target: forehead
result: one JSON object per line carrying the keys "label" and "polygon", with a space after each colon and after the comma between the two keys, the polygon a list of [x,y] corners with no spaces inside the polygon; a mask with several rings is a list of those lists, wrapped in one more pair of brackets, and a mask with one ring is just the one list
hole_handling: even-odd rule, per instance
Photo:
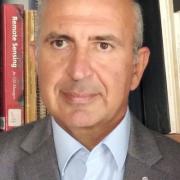
{"label": "forehead", "polygon": [[47,19],[54,18],[60,18],[60,20],[64,20],[68,21],[71,17],[74,20],[78,20],[75,18],[81,18],[81,20],[88,18],[88,20],[93,20],[91,21],[97,20],[104,21],[108,20],[113,21],[124,20],[124,22],[129,22],[130,25],[131,21],[133,22],[134,16],[134,12],[132,4],[132,0],[52,0],[44,0],[44,9],[42,18],[44,19],[49,18]]}
{"label": "forehead", "polygon": [[113,34],[122,38],[123,36],[128,42],[128,40],[132,41],[133,40],[135,25],[134,16],[134,12],[131,0],[52,0],[45,0],[44,8],[43,9],[41,19],[41,31],[40,35],[45,36],[52,31],[64,33],[68,33],[72,35],[77,35],[82,38],[88,35],[98,34]]}

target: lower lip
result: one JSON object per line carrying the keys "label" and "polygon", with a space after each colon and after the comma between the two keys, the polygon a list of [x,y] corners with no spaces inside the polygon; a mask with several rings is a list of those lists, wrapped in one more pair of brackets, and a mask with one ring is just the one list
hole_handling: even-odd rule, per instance
{"label": "lower lip", "polygon": [[83,95],[75,95],[68,93],[63,93],[63,96],[68,103],[71,104],[81,105],[81,104],[83,105],[88,104],[95,100],[95,99],[97,96],[97,94]]}

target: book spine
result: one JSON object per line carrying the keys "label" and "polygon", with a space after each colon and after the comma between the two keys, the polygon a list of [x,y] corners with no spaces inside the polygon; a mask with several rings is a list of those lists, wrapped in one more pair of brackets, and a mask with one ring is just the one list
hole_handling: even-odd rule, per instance
{"label": "book spine", "polygon": [[37,119],[42,119],[47,116],[47,111],[46,107],[43,102],[40,92],[38,80],[38,77],[37,80],[37,87],[36,91],[37,97]]}
{"label": "book spine", "polygon": [[3,108],[3,112],[1,112],[1,118],[3,121],[1,127],[2,130],[8,131],[15,127],[21,126],[24,121],[24,77],[24,60],[23,62],[24,56],[24,42],[23,44],[24,38],[23,36],[24,32],[24,22],[23,24],[24,9],[22,5],[16,5],[3,3],[2,6],[2,27],[1,25],[2,31],[2,48],[3,46],[2,55],[2,69],[1,71],[3,87],[2,88],[3,103],[2,104]]}
{"label": "book spine", "polygon": [[[175,34],[176,48],[177,63],[178,65],[178,75],[180,80],[180,11],[176,12],[174,14],[174,20]],[[179,90],[180,88],[180,81],[179,83]]]}
{"label": "book spine", "polygon": [[171,133],[180,133],[180,128],[178,125],[179,117],[178,113],[179,109],[179,97],[178,86],[177,65],[176,55],[175,44],[174,23],[173,20],[173,5],[172,0],[167,0],[169,1],[159,1],[160,7],[161,18],[162,34],[163,40],[164,56],[165,68],[167,87],[168,101],[169,107],[170,125],[171,129]]}
{"label": "book spine", "polygon": [[3,48],[3,42],[2,44],[3,40],[2,25],[3,24],[2,19],[3,21],[2,17],[3,13],[2,12],[2,7],[0,4],[0,129],[4,127],[4,122],[3,107],[3,62],[2,64],[3,60],[2,56],[3,52],[2,50]]}
{"label": "book spine", "polygon": [[32,47],[35,40],[35,17],[36,11],[32,10],[28,10],[26,11],[25,12],[25,122],[26,124],[36,120],[37,118],[36,96],[36,83],[37,79],[36,78],[35,63],[32,58],[30,51],[34,47]]}
{"label": "book spine", "polygon": [[[178,117],[180,117],[180,15],[180,11],[178,11],[174,13],[174,25],[175,39],[176,55],[177,67],[176,65],[177,71],[177,78],[175,80],[177,81],[178,87],[177,91],[178,95],[178,97],[177,102],[178,100],[177,104],[178,103],[177,107],[178,105],[177,111],[178,109]],[[176,124],[178,128],[178,132],[180,133],[180,118],[179,118],[177,122],[176,123]]]}

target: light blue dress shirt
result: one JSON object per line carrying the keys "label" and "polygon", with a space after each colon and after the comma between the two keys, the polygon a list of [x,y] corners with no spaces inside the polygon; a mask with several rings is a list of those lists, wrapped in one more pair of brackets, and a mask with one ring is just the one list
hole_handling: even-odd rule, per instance
{"label": "light blue dress shirt", "polygon": [[125,116],[118,126],[109,134],[97,145],[90,151],[81,144],[56,123],[56,122],[52,117],[52,124],[54,140],[58,163],[59,168],[62,180],[123,180],[124,171],[125,167],[125,160],[127,155],[128,147],[130,132],[130,114],[128,109]]}

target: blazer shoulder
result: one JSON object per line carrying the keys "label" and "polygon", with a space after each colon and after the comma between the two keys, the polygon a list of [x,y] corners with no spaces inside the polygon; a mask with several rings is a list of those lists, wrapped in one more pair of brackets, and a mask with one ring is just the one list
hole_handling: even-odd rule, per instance
{"label": "blazer shoulder", "polygon": [[23,140],[28,134],[31,130],[35,124],[30,124],[20,127],[16,128],[9,132],[6,132],[0,133],[0,161],[5,161],[11,163],[15,161],[21,157],[23,152],[21,150],[20,146]]}
{"label": "blazer shoulder", "polygon": [[157,163],[157,167],[161,169],[163,169],[164,172],[168,173],[170,177],[169,177],[171,180],[171,177],[176,177],[180,179],[180,144],[171,139],[170,138],[156,132],[152,132],[157,143],[157,145],[162,155],[162,159]]}
{"label": "blazer shoulder", "polygon": [[22,157],[26,155],[25,152],[22,151],[20,147],[20,145],[23,140],[23,139],[27,133],[31,130],[33,125],[28,125],[26,126],[20,127],[13,130],[9,132],[4,132],[0,133],[0,170],[1,178],[4,179],[14,179],[15,175],[15,166],[16,162],[20,160]]}
{"label": "blazer shoulder", "polygon": [[6,159],[10,158],[12,154],[15,154],[19,152],[20,150],[20,146],[25,137],[29,134],[32,129],[39,124],[43,124],[43,121],[45,120],[39,120],[37,121],[32,123],[16,128],[9,132],[4,132],[0,133],[0,157],[1,161],[6,155]]}
{"label": "blazer shoulder", "polygon": [[[36,132],[39,132],[39,127],[45,128],[44,127],[46,123],[46,120],[38,120],[37,122],[33,123],[23,126],[16,128],[9,132],[4,132],[0,133],[0,170],[1,178],[4,179],[14,179],[16,175],[15,174],[16,164],[22,159],[28,156],[28,152],[27,152],[22,148],[22,144],[29,135],[34,130],[32,129],[36,129]],[[32,146],[32,144],[29,145]]]}
{"label": "blazer shoulder", "polygon": [[[152,132],[154,136],[158,146],[161,152],[164,156],[168,156],[169,158],[169,156],[179,160],[180,159],[180,155],[178,154],[174,154],[174,153],[180,152],[180,143],[177,142],[171,139],[165,135],[163,135],[159,133],[152,131]],[[178,156],[177,157],[177,158],[174,157]]]}
{"label": "blazer shoulder", "polygon": [[131,127],[131,132],[129,148],[129,153],[134,157],[140,161],[148,165],[150,169],[157,170],[166,176],[168,180],[175,180],[180,179],[180,144],[176,142],[164,135],[154,131],[147,128],[141,123],[137,120],[135,116],[132,116]]}

